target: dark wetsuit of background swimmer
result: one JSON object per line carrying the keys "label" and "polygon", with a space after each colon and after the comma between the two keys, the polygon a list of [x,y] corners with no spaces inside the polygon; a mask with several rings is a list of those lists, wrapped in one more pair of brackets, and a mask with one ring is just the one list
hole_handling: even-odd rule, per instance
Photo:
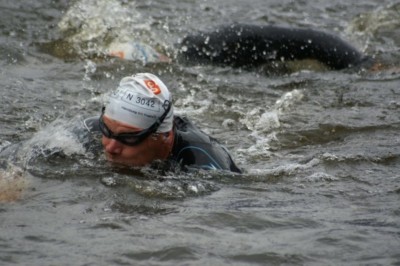
{"label": "dark wetsuit of background swimmer", "polygon": [[[219,170],[226,170],[234,172],[241,173],[241,170],[236,166],[226,148],[219,143],[213,138],[207,135],[190,122],[187,118],[176,116],[174,118],[174,128],[175,136],[174,143],[171,155],[167,160],[173,164],[178,163],[183,169],[188,168],[214,169]],[[96,118],[89,118],[84,121],[86,128],[91,132],[100,132],[98,125],[98,117]]]}
{"label": "dark wetsuit of background swimmer", "polygon": [[181,43],[179,48],[178,58],[181,62],[191,64],[213,64],[237,67],[256,66],[277,60],[282,61],[292,60],[313,59],[323,63],[332,69],[342,69],[350,67],[358,66],[365,62],[370,60],[356,49],[338,37],[328,33],[311,29],[289,28],[273,26],[263,26],[240,24],[233,24],[233,25],[221,27],[211,32],[202,32],[192,35],[186,36]]}

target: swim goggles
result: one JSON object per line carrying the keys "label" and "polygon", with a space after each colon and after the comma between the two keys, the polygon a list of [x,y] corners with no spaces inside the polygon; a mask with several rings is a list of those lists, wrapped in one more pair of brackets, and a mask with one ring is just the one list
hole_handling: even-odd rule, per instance
{"label": "swim goggles", "polygon": [[172,105],[170,101],[166,100],[163,105],[165,112],[148,128],[141,131],[125,133],[117,134],[113,133],[105,124],[103,118],[105,110],[105,107],[102,108],[102,113],[99,119],[99,127],[102,134],[107,138],[114,139],[124,144],[129,146],[133,146],[137,145],[143,141],[149,136],[157,131],[158,128],[162,123],[166,117],[170,110]]}

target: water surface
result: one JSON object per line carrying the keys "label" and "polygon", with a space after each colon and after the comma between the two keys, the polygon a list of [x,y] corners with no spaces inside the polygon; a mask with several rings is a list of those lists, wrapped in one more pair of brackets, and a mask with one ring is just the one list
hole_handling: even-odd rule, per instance
{"label": "water surface", "polygon": [[[302,65],[291,64],[291,71],[271,73],[264,68],[250,69],[209,66],[185,66],[176,62],[147,64],[101,57],[101,51],[113,40],[127,39],[148,44],[174,59],[177,44],[186,33],[212,29],[221,24],[236,22],[318,28],[339,35],[370,56],[383,60],[386,65],[400,66],[399,43],[400,6],[393,1],[365,1],[354,3],[340,0],[307,2],[303,1],[162,1],[49,1],[32,2],[3,0],[0,4],[0,109],[0,146],[3,151],[0,159],[1,195],[14,194],[13,201],[0,203],[0,261],[5,265],[282,265],[400,265],[400,201],[399,73],[393,70],[372,72],[360,70],[328,71],[302,70]],[[174,94],[177,113],[187,115],[205,131],[225,144],[245,173],[241,176],[215,172],[169,173],[152,169],[118,169],[108,164],[96,150],[87,151],[76,138],[73,131],[85,117],[99,114],[104,95],[116,86],[122,76],[144,71],[159,74]]]}

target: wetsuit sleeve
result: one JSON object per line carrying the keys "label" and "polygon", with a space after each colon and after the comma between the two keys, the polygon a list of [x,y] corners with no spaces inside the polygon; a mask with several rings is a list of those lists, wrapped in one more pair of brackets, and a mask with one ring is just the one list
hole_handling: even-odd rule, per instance
{"label": "wetsuit sleeve", "polygon": [[227,150],[217,142],[212,145],[206,145],[203,143],[192,143],[194,144],[185,147],[181,149],[177,155],[177,159],[180,164],[184,166],[204,169],[209,170],[228,170],[234,172],[241,173],[241,170],[236,166]]}
{"label": "wetsuit sleeve", "polygon": [[218,141],[210,137],[196,127],[186,118],[177,117],[174,121],[176,128],[174,145],[171,159],[175,161],[184,168],[194,168],[222,170],[226,170],[234,172],[241,173],[241,171],[235,164],[231,156],[225,147],[221,145]]}

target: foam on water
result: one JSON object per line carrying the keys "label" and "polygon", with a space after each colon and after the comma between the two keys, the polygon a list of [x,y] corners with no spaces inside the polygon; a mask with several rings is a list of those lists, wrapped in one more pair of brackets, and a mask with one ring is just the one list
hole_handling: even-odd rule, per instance
{"label": "foam on water", "polygon": [[257,107],[251,110],[245,114],[244,118],[240,119],[240,121],[247,129],[251,130],[250,136],[254,139],[255,143],[247,149],[239,149],[238,153],[240,157],[245,157],[251,161],[256,161],[263,157],[269,158],[270,154],[270,141],[277,141],[276,134],[281,128],[280,116],[295,107],[296,103],[300,102],[304,95],[301,90],[295,89],[282,95],[269,110],[265,110],[265,108]]}

